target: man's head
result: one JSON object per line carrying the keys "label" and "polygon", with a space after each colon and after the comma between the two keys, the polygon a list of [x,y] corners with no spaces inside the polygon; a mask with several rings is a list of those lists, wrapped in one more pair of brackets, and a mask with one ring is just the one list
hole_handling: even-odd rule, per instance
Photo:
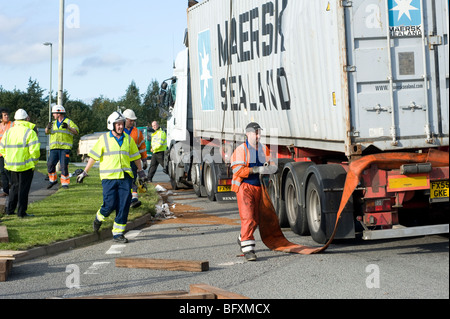
{"label": "man's head", "polygon": [[18,109],[15,114],[14,119],[17,120],[24,120],[28,121],[29,119],[29,117],[26,111],[22,109]]}
{"label": "man's head", "polygon": [[130,129],[136,125],[136,122],[137,118],[133,110],[129,109],[128,109],[124,111],[123,115],[126,119],[125,126],[127,129]]}
{"label": "man's head", "polygon": [[159,123],[157,121],[153,121],[152,124],[152,129],[156,131],[157,130],[159,129]]}
{"label": "man's head", "polygon": [[7,110],[6,109],[2,109],[1,112],[1,120],[4,124],[5,123],[9,122],[9,114]]}
{"label": "man's head", "polygon": [[261,135],[261,131],[262,129],[259,124],[255,122],[252,122],[248,124],[246,128],[246,132],[247,140],[251,146],[256,148],[260,140]]}
{"label": "man's head", "polygon": [[64,107],[61,105],[54,105],[52,108],[52,114],[54,119],[57,120],[61,121],[65,116],[66,112]]}
{"label": "man's head", "polygon": [[119,136],[123,134],[123,131],[126,120],[124,116],[119,112],[115,111],[108,117],[107,122],[107,129],[115,133]]}

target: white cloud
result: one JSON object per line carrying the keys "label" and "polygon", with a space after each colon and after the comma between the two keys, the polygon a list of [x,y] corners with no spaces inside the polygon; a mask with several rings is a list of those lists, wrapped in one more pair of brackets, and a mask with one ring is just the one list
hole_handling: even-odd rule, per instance
{"label": "white cloud", "polygon": [[114,54],[109,54],[107,55],[99,56],[95,56],[84,59],[77,69],[75,70],[74,75],[83,76],[87,75],[90,70],[95,69],[104,68],[108,68],[112,70],[119,71],[121,67],[127,62],[124,58]]}

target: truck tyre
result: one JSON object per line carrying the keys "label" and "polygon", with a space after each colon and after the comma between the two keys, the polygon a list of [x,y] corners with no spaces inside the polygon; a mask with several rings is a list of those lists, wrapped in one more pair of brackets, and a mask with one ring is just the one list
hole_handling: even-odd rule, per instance
{"label": "truck tyre", "polygon": [[324,192],[319,185],[319,183],[316,176],[313,174],[310,178],[308,184],[306,194],[306,212],[310,234],[314,241],[321,244],[325,244],[327,240],[326,235],[326,226],[324,213],[322,211],[323,204],[322,202],[325,198]]}
{"label": "truck tyre", "polygon": [[176,178],[175,173],[175,166],[176,164],[171,160],[169,160],[168,167],[168,173],[170,180],[171,185],[173,190],[177,190],[179,189],[177,181],[174,179]]}
{"label": "truck tyre", "polygon": [[194,191],[197,196],[197,197],[201,197],[201,189],[200,170],[200,165],[197,163],[191,165],[191,179]]}
{"label": "truck tyre", "polygon": [[298,192],[291,172],[289,172],[286,179],[285,190],[285,201],[286,213],[287,217],[290,227],[294,233],[304,236],[309,235],[308,223],[305,211],[302,207],[298,205],[297,196]]}
{"label": "truck tyre", "polygon": [[276,174],[272,174],[269,179],[267,190],[273,206],[275,210],[276,214],[278,218],[280,227],[285,227],[289,226],[289,224],[286,213],[285,202],[282,198],[282,196],[277,196],[277,190],[275,185],[277,176]]}
{"label": "truck tyre", "polygon": [[216,200],[215,196],[216,182],[214,168],[211,166],[214,165],[208,162],[204,164],[204,170],[203,175],[204,179],[204,183],[207,196],[210,201],[214,201]]}

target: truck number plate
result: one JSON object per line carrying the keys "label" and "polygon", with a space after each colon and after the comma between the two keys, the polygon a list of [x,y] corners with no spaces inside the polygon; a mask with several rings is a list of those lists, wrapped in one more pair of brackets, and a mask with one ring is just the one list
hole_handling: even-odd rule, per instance
{"label": "truck number plate", "polygon": [[231,186],[218,186],[217,188],[217,192],[227,192],[231,191]]}
{"label": "truck number plate", "polygon": [[442,198],[449,197],[449,182],[448,180],[446,181],[432,181],[430,184],[430,196],[432,199],[435,198]]}

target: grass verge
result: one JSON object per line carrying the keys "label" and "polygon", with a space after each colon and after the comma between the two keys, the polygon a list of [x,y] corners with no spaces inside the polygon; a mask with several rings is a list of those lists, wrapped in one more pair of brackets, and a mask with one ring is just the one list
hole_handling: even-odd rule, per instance
{"label": "grass verge", "polygon": [[[77,184],[73,176],[68,190],[60,189],[52,195],[42,200],[29,204],[27,213],[35,216],[28,218],[19,218],[15,215],[3,216],[1,225],[8,227],[9,243],[0,243],[0,250],[25,250],[33,247],[42,246],[82,235],[93,233],[92,224],[96,213],[102,204],[102,187],[98,169],[94,167],[89,171],[89,177],[85,178],[82,184]],[[153,186],[149,185],[146,193],[138,194],[142,204],[139,208],[130,209],[128,222],[149,213],[154,214],[154,208],[159,198]],[[111,228],[115,217],[114,211],[109,218],[104,222],[101,229]],[[39,172],[46,174],[46,162],[39,162],[36,168]]]}

